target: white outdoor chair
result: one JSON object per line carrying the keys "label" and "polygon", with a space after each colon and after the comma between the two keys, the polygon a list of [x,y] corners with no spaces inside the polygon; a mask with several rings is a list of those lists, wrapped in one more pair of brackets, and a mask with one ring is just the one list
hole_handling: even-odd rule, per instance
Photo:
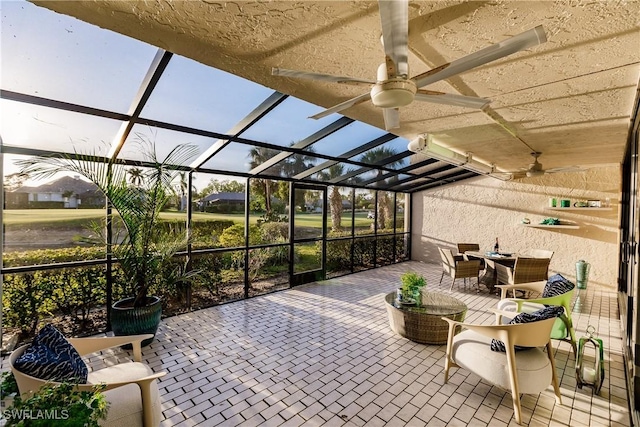
{"label": "white outdoor chair", "polygon": [[[97,384],[107,384],[104,393],[109,406],[107,418],[101,425],[112,427],[132,427],[136,426],[157,427],[160,423],[162,417],[159,394],[156,380],[166,374],[166,372],[154,373],[146,364],[142,363],[141,343],[144,339],[151,338],[151,334],[142,335],[94,338],[71,338],[67,339],[78,352],[82,356],[126,344],[132,344],[134,362],[122,363],[89,372],[87,383],[77,385],[77,389],[89,391]],[[45,380],[28,375],[15,368],[14,364],[16,360],[29,346],[29,344],[15,349],[11,354],[9,359],[11,368],[16,380],[20,394],[32,394],[45,384],[56,384],[56,382]]]}
{"label": "white outdoor chair", "polygon": [[[522,421],[522,415],[520,394],[538,394],[552,384],[554,389],[557,403],[561,405],[561,395],[555,369],[555,364],[550,337],[551,330],[555,322],[554,318],[528,323],[500,325],[478,325],[459,322],[443,317],[449,324],[449,329],[444,368],[444,383],[448,382],[450,367],[459,367],[474,373],[489,382],[511,392],[515,419],[519,425]],[[506,352],[491,351],[491,339],[501,340],[505,344]],[[515,352],[515,345],[532,348]],[[463,331],[456,335],[456,327],[462,327]],[[546,346],[546,352],[541,348]]]}

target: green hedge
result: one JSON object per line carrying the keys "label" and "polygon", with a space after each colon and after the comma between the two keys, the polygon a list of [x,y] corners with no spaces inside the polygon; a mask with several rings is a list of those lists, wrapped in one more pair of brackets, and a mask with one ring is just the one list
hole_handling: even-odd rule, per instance
{"label": "green hedge", "polygon": [[[33,272],[4,275],[2,316],[6,326],[18,328],[26,335],[32,335],[45,320],[49,321],[53,318],[71,319],[81,333],[100,332],[99,326],[89,323],[91,311],[103,310],[106,302],[106,265],[55,269]],[[244,281],[245,254],[243,250],[196,255],[192,259],[192,268],[201,272],[191,285],[166,286],[159,282],[150,285],[150,293],[162,297],[165,316],[186,311],[192,307],[192,295],[198,295],[207,301],[199,304],[199,308],[230,299],[241,297]],[[404,260],[407,250],[404,236],[380,236],[377,240],[373,237],[357,238],[353,241],[354,271],[373,267],[375,246],[378,264],[384,265]],[[5,253],[4,267],[50,264],[81,260],[100,259],[105,257],[104,247],[80,247]],[[278,247],[251,249],[249,268],[249,281],[253,282],[288,270],[289,246],[286,244]],[[244,246],[244,227],[227,220],[196,222],[194,229],[205,235],[219,236],[221,243],[230,246]],[[337,272],[349,270],[352,250],[352,239],[327,241],[327,272]],[[250,235],[252,242],[285,243],[288,228],[282,223],[265,223],[261,227],[251,226]],[[118,265],[113,264],[113,301],[132,295],[126,287],[127,281]],[[185,257],[176,257],[167,267],[167,276],[172,268],[185,268]],[[179,221],[171,221],[162,225],[162,230],[167,233],[180,228],[183,223]],[[334,233],[330,237],[338,237],[345,233]],[[395,246],[397,259],[392,256]]]}
{"label": "green hedge", "polygon": [[106,247],[80,246],[75,247],[56,249],[47,249],[18,252],[10,252],[4,253],[3,263],[5,268],[20,266],[49,264],[76,261],[98,259],[104,259],[106,256]]}
{"label": "green hedge", "polygon": [[105,304],[106,275],[104,266],[89,267],[49,270],[16,274],[5,274],[3,284],[3,318],[6,326],[19,328],[25,335],[33,335],[41,322],[45,317],[58,315],[70,317],[75,323],[80,324],[87,321],[91,309]]}

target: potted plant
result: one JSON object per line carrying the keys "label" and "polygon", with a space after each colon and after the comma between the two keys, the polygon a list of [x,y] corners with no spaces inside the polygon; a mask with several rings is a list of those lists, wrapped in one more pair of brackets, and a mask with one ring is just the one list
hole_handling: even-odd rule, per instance
{"label": "potted plant", "polygon": [[[188,237],[186,231],[162,232],[158,226],[161,212],[174,194],[174,186],[179,178],[180,171],[171,166],[184,165],[198,153],[197,147],[191,144],[181,144],[172,149],[162,161],[158,158],[154,142],[143,135],[138,134],[135,142],[144,158],[138,167],[132,168],[112,159],[100,162],[104,158],[95,154],[57,157],[35,157],[17,162],[21,168],[21,172],[34,179],[50,178],[59,173],[72,173],[81,175],[98,187],[116,212],[120,231],[113,239],[114,244],[106,246],[116,260],[122,273],[123,287],[129,296],[113,304],[110,319],[114,335],[155,334],[160,321],[162,307],[160,297],[149,295],[150,286],[156,284],[160,286],[171,286],[191,280],[197,272],[187,270],[186,266],[171,261],[176,252],[185,249]],[[133,168],[136,173],[136,180],[127,175]],[[148,345],[153,339],[143,341],[143,345]]]}
{"label": "potted plant", "polygon": [[420,305],[422,300],[421,295],[421,288],[427,285],[426,279],[423,276],[411,271],[405,273],[401,276],[402,290],[403,298],[407,299],[411,299],[415,300],[416,304]]}
{"label": "potted plant", "polygon": [[53,425],[58,425],[74,427],[99,427],[99,420],[107,419],[108,405],[105,396],[102,392],[104,385],[95,385],[91,391],[78,391],[72,383],[65,382],[57,384],[47,384],[41,387],[38,391],[27,397],[16,396],[10,408],[3,408],[3,415],[6,420],[6,426],[40,426],[45,427]]}

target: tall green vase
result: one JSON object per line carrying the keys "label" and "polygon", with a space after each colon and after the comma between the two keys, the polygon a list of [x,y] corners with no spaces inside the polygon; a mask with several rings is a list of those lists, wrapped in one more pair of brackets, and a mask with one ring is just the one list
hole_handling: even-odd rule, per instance
{"label": "tall green vase", "polygon": [[[162,307],[161,298],[153,296],[147,298],[147,304],[142,307],[133,307],[133,302],[134,298],[127,298],[119,301],[113,304],[110,317],[112,330],[116,336],[120,336],[146,334],[153,334],[153,337],[142,341],[142,346],[146,346],[150,344],[154,338],[161,319]],[[129,345],[124,348],[131,348],[131,345]]]}

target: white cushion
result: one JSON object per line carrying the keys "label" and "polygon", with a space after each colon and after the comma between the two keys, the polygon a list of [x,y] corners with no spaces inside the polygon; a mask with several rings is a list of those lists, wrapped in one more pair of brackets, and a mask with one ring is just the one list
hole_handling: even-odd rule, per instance
{"label": "white cushion", "polygon": [[[456,364],[465,369],[474,373],[488,381],[501,387],[506,390],[511,390],[506,354],[501,352],[495,352],[490,349],[491,338],[481,335],[469,330],[465,330],[454,337],[452,352],[452,357]],[[536,394],[546,389],[551,383],[552,377],[551,364],[545,352],[540,348],[533,348],[516,352],[516,368],[520,393]]]}
{"label": "white cushion", "polygon": [[88,375],[87,383],[91,384],[110,383],[124,382],[138,379],[153,375],[154,373],[146,364],[135,362],[127,362],[111,366],[91,372]]}
{"label": "white cushion", "polygon": [[[129,384],[124,386],[109,390],[104,393],[109,405],[107,419],[100,422],[100,426],[119,427],[128,427],[143,426],[143,412],[140,388],[137,384]],[[155,373],[145,364],[136,362],[130,362],[116,365],[88,373],[88,384],[99,384],[105,382],[114,383],[133,380],[151,375]],[[161,418],[160,398],[156,380],[151,385],[151,392],[152,410],[154,417],[154,425],[159,425]]]}

